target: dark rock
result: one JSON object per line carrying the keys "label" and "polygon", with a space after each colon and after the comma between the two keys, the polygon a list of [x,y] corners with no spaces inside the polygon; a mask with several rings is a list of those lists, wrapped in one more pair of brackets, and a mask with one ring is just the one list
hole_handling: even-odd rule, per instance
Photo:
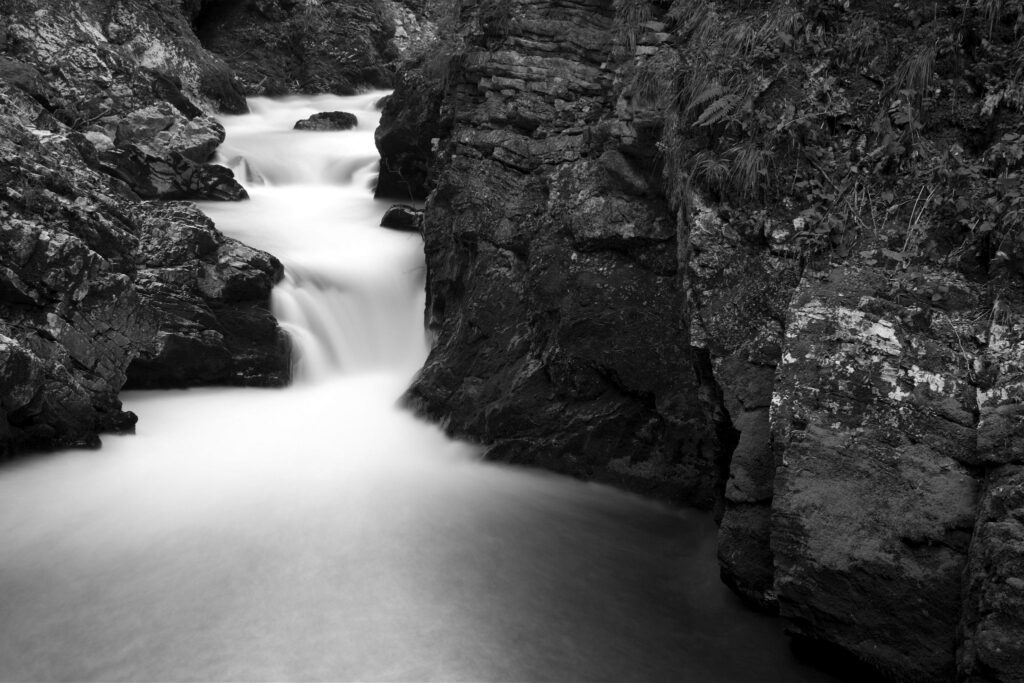
{"label": "dark rock", "polygon": [[381,157],[380,171],[375,193],[376,197],[411,200],[424,200],[431,189],[430,168],[434,154],[432,141],[442,136],[441,111],[442,86],[422,72],[424,65],[420,62],[408,66],[398,77],[394,93],[384,99],[380,124],[375,133],[375,142]]}
{"label": "dark rock", "polygon": [[195,15],[194,24],[199,37],[205,47],[225,60],[239,77],[247,94],[268,96],[301,93],[353,94],[363,87],[390,87],[392,80],[390,65],[399,55],[391,40],[394,34],[394,25],[377,0],[323,0],[313,3],[278,0],[262,0],[258,2],[207,2]]}
{"label": "dark rock", "polygon": [[207,217],[189,204],[168,203],[151,205],[141,224],[140,265],[136,285],[145,304],[154,311],[161,330],[151,348],[143,350],[128,369],[127,387],[148,388],[205,384],[278,385],[288,382],[290,370],[288,341],[267,308],[271,288],[283,275],[282,265],[274,258],[221,235]]}
{"label": "dark rock", "polygon": [[[384,158],[378,194],[425,191],[430,130],[439,130],[440,170],[425,210],[424,233],[428,272],[428,322],[439,338],[408,397],[420,411],[447,424],[450,431],[488,445],[487,457],[546,467],[577,476],[611,481],[648,493],[710,507],[719,478],[713,434],[694,398],[699,392],[683,311],[685,305],[676,264],[677,241],[671,211],[662,200],[636,191],[595,161],[604,151],[617,149],[624,139],[581,135],[579,120],[614,121],[614,99],[601,66],[611,29],[611,15],[588,3],[565,6],[553,19],[542,4],[519,6],[521,26],[544,26],[542,42],[525,42],[518,51],[475,49],[452,65],[444,110],[452,112],[451,131],[440,130],[440,111],[424,104],[430,84],[410,78],[386,103],[377,141]],[[386,186],[389,159],[396,161],[399,180],[415,177],[417,182]],[[571,44],[556,37],[572,33]],[[475,21],[467,8],[462,20]]]}
{"label": "dark rock", "polygon": [[970,551],[970,558],[964,576],[966,598],[961,626],[963,637],[958,657],[961,680],[977,683],[992,681],[1024,681],[1024,640],[1020,637],[1024,630],[1024,468],[1020,465],[1005,465],[995,468],[987,477]]}
{"label": "dark rock", "polygon": [[355,128],[358,124],[357,117],[353,114],[346,112],[322,112],[313,115],[306,119],[296,122],[294,129],[298,130],[317,131],[342,131]]}
{"label": "dark rock", "polygon": [[387,210],[382,218],[380,225],[387,228],[398,230],[414,232],[420,232],[422,228],[423,212],[410,206],[404,205],[394,205]]}
{"label": "dark rock", "polygon": [[[962,358],[960,335],[983,316],[983,301],[976,287],[947,273],[918,272],[904,278],[878,268],[848,266],[806,275],[792,302],[775,390],[777,404],[771,416],[777,467],[771,536],[780,611],[796,632],[807,638],[836,644],[883,671],[897,671],[910,680],[952,680],[955,674],[955,654],[963,575],[978,499],[978,484],[968,467],[975,462],[974,415],[977,396]],[[948,324],[920,329],[901,314],[917,300],[923,305],[939,283],[965,292],[959,306],[947,309]]]}

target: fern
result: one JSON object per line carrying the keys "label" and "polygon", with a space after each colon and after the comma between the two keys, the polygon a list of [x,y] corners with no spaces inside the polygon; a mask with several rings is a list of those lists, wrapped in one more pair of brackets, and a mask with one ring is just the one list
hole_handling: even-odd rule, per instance
{"label": "fern", "polygon": [[692,113],[697,107],[704,105],[710,101],[727,94],[726,89],[716,80],[704,85],[700,91],[695,94],[687,97],[688,102],[684,109],[684,113],[688,115]]}
{"label": "fern", "polygon": [[730,119],[741,103],[742,99],[739,95],[732,93],[728,93],[718,97],[707,106],[696,120],[695,125],[699,127],[705,127],[712,126]]}

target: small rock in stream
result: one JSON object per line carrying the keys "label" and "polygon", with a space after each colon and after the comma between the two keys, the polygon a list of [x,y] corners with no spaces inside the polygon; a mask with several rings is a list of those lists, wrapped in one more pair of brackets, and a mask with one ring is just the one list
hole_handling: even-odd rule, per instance
{"label": "small rock in stream", "polygon": [[296,122],[294,130],[319,131],[341,131],[353,129],[358,125],[358,118],[352,113],[335,111],[337,112],[323,112],[315,114],[306,119]]}

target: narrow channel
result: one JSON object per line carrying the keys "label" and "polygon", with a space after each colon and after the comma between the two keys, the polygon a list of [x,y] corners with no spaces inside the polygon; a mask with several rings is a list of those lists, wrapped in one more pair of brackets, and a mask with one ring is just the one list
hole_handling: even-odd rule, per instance
{"label": "narrow channel", "polygon": [[[249,202],[202,205],[225,233],[280,257],[288,275],[274,293],[275,312],[296,341],[296,382],[286,389],[216,389],[127,393],[124,403],[140,417],[137,435],[105,438],[101,451],[69,451],[0,467],[0,680],[7,681],[724,681],[831,681],[792,658],[776,620],[746,611],[718,580],[713,521],[701,513],[676,510],[601,486],[480,462],[478,452],[396,407],[396,401],[428,353],[423,321],[424,266],[420,236],[377,227],[386,206],[371,197],[377,161],[373,140],[380,92],[345,98],[327,96],[251,101],[250,115],[223,118],[229,136],[220,151],[222,162],[233,167],[252,197]],[[356,113],[358,128],[340,132],[293,132],[294,122],[320,110]]]}

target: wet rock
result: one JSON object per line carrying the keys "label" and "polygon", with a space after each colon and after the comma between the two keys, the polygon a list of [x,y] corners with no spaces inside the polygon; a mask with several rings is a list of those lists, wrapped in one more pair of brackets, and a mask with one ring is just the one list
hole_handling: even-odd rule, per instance
{"label": "wet rock", "polygon": [[414,232],[420,232],[422,228],[423,212],[407,205],[394,205],[386,211],[380,223],[381,227],[391,228],[391,229]]}
{"label": "wet rock", "polygon": [[357,117],[353,114],[346,112],[322,112],[313,115],[306,119],[296,122],[294,129],[298,130],[317,131],[342,131],[355,128],[358,124]]}

